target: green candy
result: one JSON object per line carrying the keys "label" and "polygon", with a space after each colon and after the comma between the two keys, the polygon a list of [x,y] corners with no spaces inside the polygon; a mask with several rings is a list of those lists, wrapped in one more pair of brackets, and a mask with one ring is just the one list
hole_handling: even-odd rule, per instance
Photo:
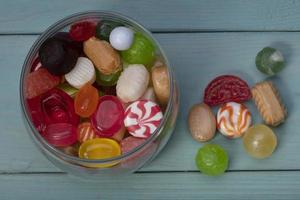
{"label": "green candy", "polygon": [[58,88],[62,90],[67,93],[67,94],[73,98],[74,98],[76,94],[78,91],[79,90],[71,86],[67,83],[63,83],[59,85]]}
{"label": "green candy", "polygon": [[96,70],[96,83],[101,86],[112,86],[116,85],[118,80],[121,73],[121,70],[113,74],[107,75],[102,74],[99,70]]}
{"label": "green candy", "polygon": [[283,69],[285,65],[283,56],[280,51],[270,47],[265,47],[257,54],[256,59],[256,66],[258,70],[267,75],[271,75],[270,76],[274,75],[279,72]]}
{"label": "green candy", "polygon": [[124,61],[130,64],[142,64],[148,67],[149,67],[153,64],[155,56],[155,47],[151,41],[143,35],[140,33],[135,33],[134,40],[132,45],[128,50],[122,51],[121,52],[121,56]]}
{"label": "green candy", "polygon": [[208,175],[213,176],[217,176],[223,174],[228,167],[228,164],[229,160],[227,152],[220,146],[216,144],[207,144],[203,146],[203,147],[199,149],[195,159],[197,167],[202,173]]}
{"label": "green candy", "polygon": [[111,32],[115,27],[122,26],[122,25],[123,24],[112,21],[106,20],[102,20],[104,21],[101,21],[97,24],[96,29],[96,36],[98,39],[105,40],[109,42],[109,37]]}

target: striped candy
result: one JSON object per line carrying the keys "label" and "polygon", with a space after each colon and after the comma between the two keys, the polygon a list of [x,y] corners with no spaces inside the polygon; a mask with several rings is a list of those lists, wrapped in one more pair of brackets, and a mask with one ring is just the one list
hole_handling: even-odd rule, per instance
{"label": "striped candy", "polygon": [[125,112],[125,117],[124,122],[125,126],[130,134],[133,136],[141,138],[147,138],[153,134],[159,125],[163,117],[162,111],[161,110],[159,106],[155,103],[151,101],[147,100],[138,100],[140,101],[136,101],[128,106]]}
{"label": "striped candy", "polygon": [[80,143],[82,143],[88,140],[93,139],[98,137],[92,127],[90,122],[86,122],[82,123],[78,126],[77,131],[77,138]]}
{"label": "striped candy", "polygon": [[224,135],[230,138],[234,138],[241,137],[244,132],[248,129],[251,124],[251,115],[249,111],[244,105],[238,103],[232,102],[230,102],[225,104],[218,110],[217,117],[217,127],[220,132]]}

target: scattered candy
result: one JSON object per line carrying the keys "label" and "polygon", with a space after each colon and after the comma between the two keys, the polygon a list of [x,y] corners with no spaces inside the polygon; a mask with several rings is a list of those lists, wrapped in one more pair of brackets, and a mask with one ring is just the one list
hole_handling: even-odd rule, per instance
{"label": "scattered candy", "polygon": [[81,22],[74,24],[70,27],[69,34],[72,39],[76,41],[85,41],[94,36],[96,31],[96,24],[93,22],[88,21],[84,21],[82,22]]}
{"label": "scattered candy", "polygon": [[156,103],[157,102],[155,94],[153,87],[149,87],[145,92],[141,98],[139,99],[142,100],[148,100]]}
{"label": "scattered candy", "polygon": [[223,174],[228,167],[228,164],[229,160],[227,152],[220,146],[216,144],[206,144],[198,150],[195,160],[196,160],[196,164],[198,169],[204,174],[212,176],[217,176]]}
{"label": "scattered candy", "polygon": [[115,73],[109,75],[105,75],[100,72],[99,70],[96,70],[96,83],[101,86],[112,86],[116,85],[118,80],[120,76],[122,71],[121,70]]}
{"label": "scattered candy", "polygon": [[273,126],[277,126],[283,122],[287,116],[287,111],[281,99],[278,91],[274,85],[271,81],[264,81],[259,83],[258,83],[253,87],[251,91],[252,93],[253,99],[262,117],[266,124]]}
{"label": "scattered candy", "polygon": [[168,102],[170,94],[170,83],[168,71],[167,67],[163,66],[159,66],[152,69],[152,81],[155,93],[158,100],[162,105],[166,105]]}
{"label": "scattered candy", "polygon": [[267,75],[274,75],[279,72],[285,67],[284,58],[280,51],[270,47],[265,47],[257,54],[256,59],[256,66],[258,70]]}
{"label": "scattered candy", "polygon": [[117,50],[123,51],[129,49],[133,42],[134,34],[134,32],[129,28],[122,26],[120,26],[115,28],[111,31],[109,39],[111,46]]}
{"label": "scattered candy", "polygon": [[160,124],[161,120],[162,120],[163,116],[162,112],[159,106],[153,102],[146,100],[139,100],[129,105],[126,109],[124,122],[125,126],[131,135],[135,137],[143,138],[147,138],[151,136],[156,130]]}
{"label": "scattered candy", "polygon": [[75,65],[79,56],[79,52],[75,49],[69,43],[56,38],[50,38],[45,41],[41,46],[39,50],[39,56],[41,63],[48,71],[54,75],[63,75],[71,71]]}
{"label": "scattered candy", "polygon": [[[121,149],[119,144],[115,141],[111,139],[107,138],[94,138],[96,139],[87,140],[86,142],[82,143],[79,149],[79,156],[80,158],[91,159],[107,159],[122,155],[121,154]],[[89,164],[89,167],[103,168],[110,167],[117,164],[116,162],[111,162],[113,163],[103,164]]]}
{"label": "scattered candy", "polygon": [[90,122],[84,122],[80,124],[77,129],[77,137],[79,142],[82,143],[88,140],[93,139],[98,137],[93,129],[93,128]]}
{"label": "scattered candy", "polygon": [[65,147],[73,144],[77,141],[76,126],[72,125],[74,124],[66,123],[55,123],[47,126],[46,129],[45,134],[42,135],[48,143],[54,146],[59,147]]}
{"label": "scattered candy", "polygon": [[120,57],[117,51],[114,50],[108,42],[93,37],[84,42],[84,52],[91,60],[94,64],[97,69],[102,73],[106,75],[109,75],[116,72],[121,70],[121,62]]}
{"label": "scattered candy", "polygon": [[117,92],[117,96],[125,103],[132,102],[139,99],[145,92],[147,88],[149,81],[149,73],[145,67],[146,66],[144,66],[140,64],[132,64],[134,65],[129,65],[122,73],[118,80],[116,88]]}
{"label": "scattered candy", "polygon": [[139,138],[131,136],[128,137],[122,140],[120,144],[121,144],[121,149],[123,154],[127,153],[139,146],[143,144],[144,142],[145,144],[146,139],[144,138]]}
{"label": "scattered candy", "polygon": [[100,97],[98,106],[96,110],[92,116],[91,117],[91,123],[98,136],[103,137],[111,137],[123,128],[124,126],[123,122],[124,118],[124,109],[122,104],[118,98],[114,96],[109,95],[105,95],[105,96]]}
{"label": "scattered candy", "polygon": [[230,102],[225,104],[218,110],[217,117],[217,126],[219,131],[225,136],[230,138],[234,138],[241,137],[249,127],[251,124],[251,115],[247,107],[241,104],[233,102]]}
{"label": "scattered candy", "polygon": [[95,111],[97,107],[99,97],[98,90],[89,83],[87,83],[79,90],[75,97],[74,106],[76,114],[77,114],[82,117],[88,117],[92,115]]}
{"label": "scattered candy", "polygon": [[122,25],[122,24],[114,22],[115,21],[110,21],[104,20],[100,22],[99,22],[96,27],[96,36],[98,39],[105,40],[109,42],[109,37],[111,32],[114,28]]}
{"label": "scattered candy", "polygon": [[269,157],[273,152],[275,149],[277,145],[277,138],[273,131],[268,127],[267,126],[262,124],[251,126],[245,134],[243,138],[243,141],[244,147],[247,153],[251,156],[255,158],[261,159]]}
{"label": "scattered candy", "polygon": [[238,77],[230,75],[223,75],[216,78],[209,83],[205,90],[204,98],[204,102],[209,106],[213,106],[226,103],[229,102],[243,102],[248,100],[251,99],[251,94],[250,89],[247,83]]}
{"label": "scattered candy", "polygon": [[77,61],[75,66],[69,73],[65,74],[65,78],[68,83],[72,86],[78,89],[79,89],[84,85],[87,83],[88,83],[92,84],[95,80],[96,78],[96,74],[95,69],[92,62],[87,58],[83,57],[79,57]]}
{"label": "scattered candy", "polygon": [[67,93],[67,94],[73,98],[74,98],[76,94],[78,91],[79,90],[71,86],[67,83],[63,83],[59,85],[58,88],[62,90]]}
{"label": "scattered candy", "polygon": [[36,97],[46,92],[55,87],[59,84],[60,80],[60,78],[49,73],[46,69],[42,68],[39,69],[33,72],[29,73],[25,80],[25,97],[29,99]]}
{"label": "scattered candy", "polygon": [[205,103],[201,103],[193,106],[190,110],[188,118],[189,129],[192,136],[195,140],[201,142],[205,142],[210,140],[214,137],[216,130],[216,120],[214,115],[212,111],[209,106],[208,107]]}
{"label": "scattered candy", "polygon": [[155,48],[151,41],[143,35],[140,33],[135,33],[133,42],[131,46],[128,50],[124,51],[121,52],[122,59],[126,61],[127,63],[132,64],[142,64],[146,66],[151,66],[154,60],[155,56]]}

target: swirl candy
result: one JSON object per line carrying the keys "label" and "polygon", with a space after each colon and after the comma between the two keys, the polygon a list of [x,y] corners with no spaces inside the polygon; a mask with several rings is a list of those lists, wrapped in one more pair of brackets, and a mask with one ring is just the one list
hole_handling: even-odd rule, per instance
{"label": "swirl candy", "polygon": [[237,103],[233,102],[229,102],[222,106],[219,110],[217,114],[217,127],[220,132],[224,135],[230,138],[234,138],[241,137],[244,132],[248,129],[251,123],[251,116],[249,111],[244,105]]}
{"label": "swirl candy", "polygon": [[152,134],[153,134],[159,125],[163,117],[162,111],[161,110],[159,106],[153,102],[146,100],[140,100],[135,102],[128,106],[125,112],[125,117],[124,122],[125,126],[131,135],[141,138],[147,138]]}
{"label": "swirl candy", "polygon": [[116,87],[117,95],[124,103],[132,102],[138,100],[145,92],[147,88],[149,81],[149,73],[145,67],[144,65],[138,64],[133,64],[131,65],[130,65],[124,70],[119,78],[118,82]]}

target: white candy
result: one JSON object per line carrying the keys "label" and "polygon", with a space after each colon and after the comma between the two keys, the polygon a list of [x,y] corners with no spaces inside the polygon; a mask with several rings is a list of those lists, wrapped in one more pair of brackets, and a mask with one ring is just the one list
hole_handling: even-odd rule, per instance
{"label": "white candy", "polygon": [[118,80],[116,88],[117,96],[125,103],[132,102],[138,100],[145,92],[147,88],[149,81],[149,73],[143,64],[131,64],[123,71]]}
{"label": "white candy", "polygon": [[140,99],[149,100],[153,102],[157,102],[156,99],[155,93],[153,87],[149,87]]}
{"label": "white candy", "polygon": [[78,89],[79,89],[85,84],[90,81],[91,85],[95,80],[96,76],[95,69],[93,64],[88,58],[84,57],[79,57],[75,66],[69,73],[65,74],[65,78],[68,83],[72,86]]}
{"label": "white candy", "polygon": [[134,32],[130,29],[126,27],[121,26],[115,28],[111,31],[109,39],[110,43],[112,46],[114,48],[121,51],[129,49],[132,44],[134,36]]}

